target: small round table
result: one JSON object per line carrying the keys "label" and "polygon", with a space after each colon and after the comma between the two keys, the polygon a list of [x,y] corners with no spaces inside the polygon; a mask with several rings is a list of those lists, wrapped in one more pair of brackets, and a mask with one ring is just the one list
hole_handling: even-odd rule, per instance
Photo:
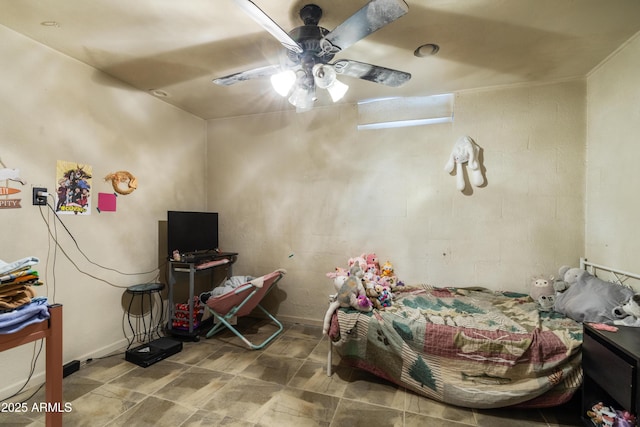
{"label": "small round table", "polygon": [[[164,288],[164,284],[160,283],[148,283],[144,284],[134,285],[127,288],[126,292],[132,295],[129,304],[127,312],[128,322],[133,334],[128,344],[127,350],[136,340],[139,342],[151,342],[155,333],[160,338],[161,336],[158,330],[162,323],[162,318],[164,311],[164,305],[160,293]],[[142,332],[138,320],[134,329],[131,319],[131,307],[136,296],[140,296],[140,316],[142,320]],[[160,318],[154,322],[154,294],[158,295],[160,302]],[[149,312],[149,316],[148,329],[144,314],[144,298],[146,294],[148,296]]]}

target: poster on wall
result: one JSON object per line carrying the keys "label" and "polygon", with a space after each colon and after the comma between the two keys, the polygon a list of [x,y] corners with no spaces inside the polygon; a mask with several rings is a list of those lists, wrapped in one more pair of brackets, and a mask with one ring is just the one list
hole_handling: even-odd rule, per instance
{"label": "poster on wall", "polygon": [[56,212],[63,214],[90,215],[91,211],[91,197],[92,167],[88,165],[82,165],[76,162],[62,161],[58,160],[56,169],[57,192]]}

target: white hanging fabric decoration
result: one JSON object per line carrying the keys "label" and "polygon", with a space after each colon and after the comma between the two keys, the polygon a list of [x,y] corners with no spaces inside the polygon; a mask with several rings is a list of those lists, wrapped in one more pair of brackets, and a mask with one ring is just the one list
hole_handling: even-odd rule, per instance
{"label": "white hanging fabric decoration", "polygon": [[463,164],[468,164],[470,182],[477,187],[481,186],[485,183],[479,159],[480,147],[468,136],[463,136],[456,141],[448,161],[445,167],[445,171],[450,174],[456,166],[456,174],[457,190],[464,191],[466,185],[463,168]]}

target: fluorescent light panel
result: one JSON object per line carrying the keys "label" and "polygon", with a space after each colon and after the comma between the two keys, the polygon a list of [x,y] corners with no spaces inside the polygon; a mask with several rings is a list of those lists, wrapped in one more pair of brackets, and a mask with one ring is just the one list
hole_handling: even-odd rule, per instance
{"label": "fluorescent light panel", "polygon": [[432,118],[424,119],[419,119],[405,120],[382,122],[365,124],[361,124],[357,125],[357,130],[369,130],[378,129],[395,128],[417,126],[441,123],[453,122],[453,117],[451,116],[449,117]]}
{"label": "fluorescent light panel", "polygon": [[453,94],[438,95],[418,97],[400,97],[365,100],[358,103],[358,130],[392,128],[453,122],[454,98]]}

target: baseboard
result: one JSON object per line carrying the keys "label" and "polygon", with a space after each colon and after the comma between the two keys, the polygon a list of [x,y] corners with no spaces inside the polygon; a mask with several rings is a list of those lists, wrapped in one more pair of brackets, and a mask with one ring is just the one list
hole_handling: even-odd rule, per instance
{"label": "baseboard", "polygon": [[285,323],[296,324],[300,324],[310,326],[323,326],[323,321],[305,318],[290,316],[280,315],[275,316],[282,322]]}

